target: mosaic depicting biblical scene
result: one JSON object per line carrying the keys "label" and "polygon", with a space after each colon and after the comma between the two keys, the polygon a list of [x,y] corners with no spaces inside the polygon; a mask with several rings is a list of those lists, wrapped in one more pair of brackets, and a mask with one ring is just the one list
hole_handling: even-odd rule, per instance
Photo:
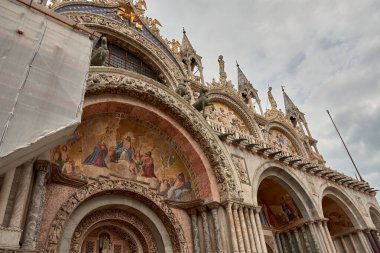
{"label": "mosaic depicting biblical scene", "polygon": [[192,184],[187,169],[175,151],[163,137],[140,122],[132,118],[122,118],[118,115],[107,114],[84,121],[75,132],[74,137],[66,142],[64,145],[60,145],[51,151],[52,158],[61,168],[63,173],[71,177],[77,178],[94,177],[101,175],[106,175],[113,174],[143,182],[148,183],[150,187],[156,189],[158,193],[171,200],[180,201],[190,200],[193,195]]}
{"label": "mosaic depicting biblical scene", "polygon": [[264,179],[260,185],[258,195],[258,199],[259,203],[262,207],[262,211],[260,213],[260,217],[264,225],[270,227],[277,227],[277,228],[289,225],[301,219],[302,217],[300,212],[293,199],[286,191],[283,187],[276,182],[270,179]]}
{"label": "mosaic depicting biblical scene", "polygon": [[250,185],[250,181],[249,178],[245,161],[245,159],[241,157],[235,155],[231,155],[232,160],[237,170],[240,182]]}
{"label": "mosaic depicting biblical scene", "polygon": [[329,230],[332,235],[338,234],[347,231],[348,228],[349,229],[354,227],[348,216],[340,206],[336,204],[337,203],[328,197],[324,197],[322,201],[324,216],[325,217],[329,219],[327,225]]}
{"label": "mosaic depicting biblical scene", "polygon": [[269,132],[269,139],[271,144],[278,148],[287,152],[291,154],[297,154],[297,151],[293,144],[286,135],[279,131],[274,129],[271,129]]}
{"label": "mosaic depicting biblical scene", "polygon": [[209,106],[205,108],[205,112],[208,117],[208,119],[215,122],[223,125],[228,127],[237,129],[243,132],[249,133],[248,127],[246,126],[244,122],[238,114],[237,114],[231,109],[222,103],[214,102],[213,105]]}

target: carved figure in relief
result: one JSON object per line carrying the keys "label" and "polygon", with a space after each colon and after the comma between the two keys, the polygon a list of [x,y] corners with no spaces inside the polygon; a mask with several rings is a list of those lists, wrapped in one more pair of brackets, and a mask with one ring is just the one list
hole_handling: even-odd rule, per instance
{"label": "carved figure in relief", "polygon": [[186,83],[189,80],[185,80],[185,79],[181,81],[178,86],[176,90],[176,93],[180,95],[182,97],[187,101],[190,101],[191,99],[190,93],[187,88]]}
{"label": "carved figure in relief", "polygon": [[267,95],[268,93],[268,99],[271,105],[272,110],[273,109],[277,109],[277,104],[272,94],[272,87],[269,87],[268,90]]}
{"label": "carved figure in relief", "polygon": [[93,66],[104,66],[109,56],[109,51],[107,45],[107,38],[103,36],[101,39],[101,46],[96,50],[91,59],[90,65]]}
{"label": "carved figure in relief", "polygon": [[193,105],[198,111],[202,111],[203,115],[206,107],[212,105],[209,101],[208,94],[207,96],[208,89],[204,86],[202,85],[200,89],[200,94],[197,100]]}

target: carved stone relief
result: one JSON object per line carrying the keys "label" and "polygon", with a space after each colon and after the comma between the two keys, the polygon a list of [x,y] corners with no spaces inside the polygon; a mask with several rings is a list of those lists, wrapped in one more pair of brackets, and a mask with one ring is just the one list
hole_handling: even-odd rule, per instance
{"label": "carved stone relief", "polygon": [[49,231],[46,251],[50,253],[57,252],[57,247],[63,232],[63,229],[71,214],[81,203],[95,195],[106,194],[112,192],[116,193],[118,192],[131,195],[140,201],[147,204],[162,220],[166,228],[172,243],[174,252],[186,252],[187,248],[183,230],[171,209],[163,200],[162,198],[153,191],[145,186],[131,181],[123,180],[113,180],[107,179],[93,182],[79,189],[64,202],[53,220]]}

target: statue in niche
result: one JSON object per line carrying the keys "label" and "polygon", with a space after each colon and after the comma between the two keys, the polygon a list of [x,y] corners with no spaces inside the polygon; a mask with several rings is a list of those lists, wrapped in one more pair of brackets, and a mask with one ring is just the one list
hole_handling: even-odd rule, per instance
{"label": "statue in niche", "polygon": [[268,98],[271,105],[272,110],[273,109],[277,109],[277,104],[272,94],[272,87],[269,87],[268,90]]}
{"label": "statue in niche", "polygon": [[220,55],[218,59],[219,65],[219,73],[223,73],[224,72],[225,64],[223,59],[223,55]]}
{"label": "statue in niche", "polygon": [[103,36],[101,39],[101,46],[96,50],[91,59],[90,65],[93,66],[104,66],[109,56],[109,51],[107,45],[107,38]]}
{"label": "statue in niche", "polygon": [[180,95],[182,97],[187,101],[189,102],[191,99],[190,92],[188,90],[186,83],[188,83],[189,80],[184,78],[179,84],[176,90],[176,93]]}
{"label": "statue in niche", "polygon": [[102,234],[99,239],[99,243],[100,253],[110,253],[111,251],[111,245],[110,236],[107,234]]}
{"label": "statue in niche", "polygon": [[209,100],[207,92],[208,92],[208,89],[204,86],[202,85],[200,89],[200,93],[198,98],[197,100],[193,105],[196,109],[204,114],[205,107],[211,105],[212,105]]}

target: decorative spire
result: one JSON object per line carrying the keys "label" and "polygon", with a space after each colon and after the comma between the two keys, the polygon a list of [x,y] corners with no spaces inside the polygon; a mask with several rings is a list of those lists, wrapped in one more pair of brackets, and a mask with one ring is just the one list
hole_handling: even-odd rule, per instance
{"label": "decorative spire", "polygon": [[[187,35],[185,30],[183,28],[183,36],[181,48],[181,57],[184,64],[186,65],[187,69],[187,73],[190,78],[190,79],[200,81],[203,85],[204,83],[203,74],[202,57],[197,54],[192,45]],[[193,72],[196,66],[199,72],[199,76],[195,76]]]}
{"label": "decorative spire", "polygon": [[259,107],[260,113],[263,114],[260,98],[259,98],[257,89],[254,88],[241,69],[237,61],[236,60],[236,64],[238,73],[238,90],[240,94],[246,103],[250,106],[251,106],[250,101],[251,98],[255,99]]}
{"label": "decorative spire", "polygon": [[293,113],[292,112],[296,111],[300,112],[298,108],[297,108],[293,102],[286,93],[284,89],[285,86],[281,86],[283,92],[283,96],[284,100],[285,110],[286,116],[291,116],[289,115]]}

